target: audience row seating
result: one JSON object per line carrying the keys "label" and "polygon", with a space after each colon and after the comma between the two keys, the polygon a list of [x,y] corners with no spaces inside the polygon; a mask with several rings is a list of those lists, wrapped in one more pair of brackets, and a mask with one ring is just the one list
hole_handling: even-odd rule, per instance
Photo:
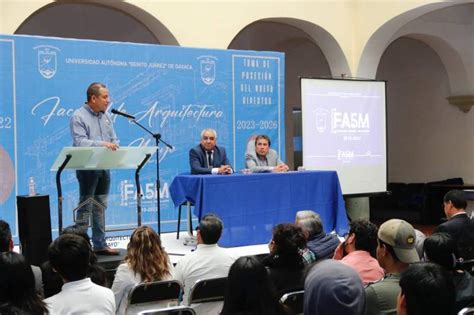
{"label": "audience row seating", "polygon": [[299,291],[291,292],[290,292],[283,295],[280,300],[281,303],[289,308],[295,314],[303,314],[304,296],[304,290]]}
{"label": "audience row seating", "polygon": [[139,311],[138,315],[196,315],[195,311],[191,308],[183,306],[177,306],[175,307],[161,309],[151,310],[140,312]]}
{"label": "audience row seating", "polygon": [[[227,279],[228,278],[218,278],[198,280],[191,289],[188,305],[184,306],[178,306],[183,290],[181,283],[175,280],[161,281],[137,284],[129,293],[126,314],[157,315],[175,314],[190,315],[196,314],[191,305],[206,303],[223,302]],[[287,306],[296,314],[303,314],[304,291],[289,292],[281,297],[281,303]]]}

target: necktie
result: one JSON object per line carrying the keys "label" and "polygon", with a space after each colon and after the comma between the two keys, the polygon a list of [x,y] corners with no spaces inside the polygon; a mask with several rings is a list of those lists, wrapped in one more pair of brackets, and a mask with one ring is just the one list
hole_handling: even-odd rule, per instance
{"label": "necktie", "polygon": [[213,166],[213,164],[212,151],[207,151],[206,154],[207,154],[208,164],[208,168],[212,168]]}

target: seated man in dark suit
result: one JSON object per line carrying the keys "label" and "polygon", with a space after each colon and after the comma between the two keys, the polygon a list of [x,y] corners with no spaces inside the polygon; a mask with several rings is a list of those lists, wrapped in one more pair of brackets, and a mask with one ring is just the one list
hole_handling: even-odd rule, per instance
{"label": "seated man in dark suit", "polygon": [[267,135],[257,135],[253,144],[250,140],[247,147],[246,158],[245,156],[246,167],[255,173],[264,172],[285,172],[289,170],[289,168],[279,157],[278,153],[274,150],[270,148],[271,142]]}
{"label": "seated man in dark suit", "polygon": [[444,195],[444,211],[448,220],[448,221],[438,226],[434,232],[445,232],[451,235],[454,239],[456,241],[458,253],[458,257],[461,257],[465,260],[474,259],[474,221],[468,217],[466,212],[467,202],[465,192],[461,190],[452,190]]}
{"label": "seated man in dark suit", "polygon": [[233,171],[226,154],[225,148],[216,146],[217,134],[215,130],[209,128],[203,130],[201,133],[201,140],[200,144],[189,151],[189,158],[191,170],[191,174],[232,174]]}

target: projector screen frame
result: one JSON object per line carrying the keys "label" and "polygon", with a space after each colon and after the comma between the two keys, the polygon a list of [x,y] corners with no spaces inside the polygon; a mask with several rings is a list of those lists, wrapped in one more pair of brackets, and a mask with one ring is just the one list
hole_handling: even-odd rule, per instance
{"label": "projector screen frame", "polygon": [[302,155],[304,160],[304,119],[303,101],[304,95],[302,90],[303,88],[303,80],[307,79],[312,80],[324,80],[341,81],[372,82],[383,82],[384,86],[385,108],[384,107],[385,115],[384,119],[385,129],[385,190],[380,190],[367,192],[355,193],[343,193],[344,197],[367,197],[388,194],[392,194],[388,189],[388,173],[389,168],[388,159],[388,149],[387,110],[387,87],[388,81],[386,80],[351,77],[344,76],[340,77],[309,76],[299,76],[299,81],[301,97],[302,133],[301,132],[302,140]]}

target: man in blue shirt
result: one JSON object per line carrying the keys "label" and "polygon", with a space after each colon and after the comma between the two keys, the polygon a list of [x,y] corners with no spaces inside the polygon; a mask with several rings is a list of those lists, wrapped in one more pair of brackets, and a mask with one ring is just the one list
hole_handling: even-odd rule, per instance
{"label": "man in blue shirt", "polygon": [[[73,113],[70,122],[70,128],[73,141],[73,146],[84,147],[105,147],[112,150],[118,150],[118,140],[114,130],[112,121],[106,110],[110,102],[108,89],[104,84],[95,82],[87,88],[87,102]],[[97,254],[112,255],[119,255],[118,251],[108,247],[105,240],[105,221],[104,212],[107,207],[107,201],[110,185],[110,170],[77,170],[76,173],[79,183],[80,193],[79,208],[77,212],[77,223],[87,229],[89,221],[89,216],[91,216],[92,234],[92,240],[94,248]]]}

